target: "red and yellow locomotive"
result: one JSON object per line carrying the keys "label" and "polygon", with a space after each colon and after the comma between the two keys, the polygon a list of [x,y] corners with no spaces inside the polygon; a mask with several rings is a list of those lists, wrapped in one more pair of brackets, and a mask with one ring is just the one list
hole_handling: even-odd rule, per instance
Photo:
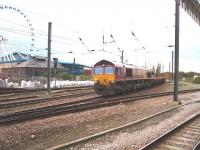
{"label": "red and yellow locomotive", "polygon": [[164,83],[165,79],[160,77],[155,77],[154,73],[153,73],[148,69],[143,67],[139,67],[132,65],[126,65],[122,63],[118,63],[105,60],[101,60],[94,65],[93,72],[93,81],[95,82],[94,87],[96,93],[102,95],[114,95],[118,93],[122,93],[128,91],[134,90],[145,87],[149,87],[163,83]]}

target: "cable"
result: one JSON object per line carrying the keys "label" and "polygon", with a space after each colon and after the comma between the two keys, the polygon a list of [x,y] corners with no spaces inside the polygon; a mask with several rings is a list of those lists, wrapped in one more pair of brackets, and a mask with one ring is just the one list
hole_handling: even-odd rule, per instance
{"label": "cable", "polygon": [[[14,33],[17,34],[28,36],[30,36],[30,33],[26,31],[21,30],[17,30],[6,28],[4,28],[0,27],[0,31],[1,30]],[[75,45],[70,43],[69,43],[57,40],[54,40],[52,37],[52,42],[54,42],[68,45]],[[45,38],[38,36],[33,36],[40,39],[47,40],[47,37]],[[41,36],[45,36],[47,35],[43,35]]]}
{"label": "cable", "polygon": [[[33,47],[27,46],[23,46],[13,43],[9,43],[11,42],[7,43],[8,45],[15,46],[20,46],[20,48],[24,49],[31,48]],[[38,50],[41,51],[47,51],[47,49],[46,48],[36,47],[34,45],[34,48],[37,52]]]}
{"label": "cable", "polygon": [[136,49],[139,50],[145,50],[146,49],[143,45],[135,35],[132,30],[131,33],[135,39],[136,40],[137,40],[139,44],[140,44],[142,48],[140,49]]}
{"label": "cable", "polygon": [[25,25],[21,24],[11,21],[1,18],[0,17],[0,21],[2,21],[13,24],[19,26],[27,28],[31,28]]}
{"label": "cable", "polygon": [[[0,18],[0,20],[2,20],[6,22],[8,22],[12,24],[27,28],[31,29],[29,30],[34,30],[34,31],[34,33],[37,34],[45,36],[49,36],[48,35],[46,31],[44,31],[37,29],[34,28],[34,29],[24,25],[11,21],[9,21],[5,19]],[[74,43],[78,43],[78,41],[65,37],[57,35],[53,35],[55,34],[51,35],[56,38],[65,39],[70,41]],[[35,31],[39,31],[37,32],[35,32]],[[12,28],[11,26],[10,28]]]}
{"label": "cable", "polygon": [[[22,30],[18,32],[17,31],[17,30],[8,29],[0,27],[0,30],[10,32],[17,34],[28,36],[30,36],[30,33]],[[47,38],[43,38],[36,36],[34,36],[41,39],[45,39]],[[29,34],[28,35],[28,33],[29,33]]]}
{"label": "cable", "polygon": [[89,50],[89,49],[83,41],[81,37],[79,37],[79,39],[84,47],[86,48],[88,52],[91,52],[91,50]]}
{"label": "cable", "polygon": [[[52,35],[52,38],[55,39],[56,38],[64,40],[68,40],[70,42],[74,44],[74,43],[77,44],[81,44],[79,42],[68,38],[56,35]],[[3,27],[0,27],[1,29],[5,29],[6,31],[10,30],[16,33],[16,31],[24,33],[28,33],[32,34],[32,33],[22,30],[16,29],[15,27],[15,29],[9,26],[6,26],[10,28]],[[46,34],[38,33],[40,32],[35,32],[34,34],[34,37],[38,37],[39,36],[35,36],[37,34],[38,35],[47,37],[48,35],[44,32],[42,32]],[[57,41],[55,40],[53,41],[56,41],[57,43],[58,39]]]}
{"label": "cable", "polygon": [[112,34],[110,34],[110,36],[113,40],[113,41],[117,47],[119,51],[119,52],[123,52],[122,51],[115,40]]}

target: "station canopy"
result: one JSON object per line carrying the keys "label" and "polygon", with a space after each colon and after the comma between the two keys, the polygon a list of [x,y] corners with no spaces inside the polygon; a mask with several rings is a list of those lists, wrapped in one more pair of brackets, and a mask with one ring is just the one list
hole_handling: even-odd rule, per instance
{"label": "station canopy", "polygon": [[175,1],[180,2],[181,7],[193,18],[200,26],[200,0],[177,0]]}

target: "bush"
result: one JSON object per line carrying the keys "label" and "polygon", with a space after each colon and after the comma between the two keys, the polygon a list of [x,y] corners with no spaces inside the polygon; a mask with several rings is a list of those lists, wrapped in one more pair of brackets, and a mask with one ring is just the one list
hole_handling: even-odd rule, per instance
{"label": "bush", "polygon": [[86,75],[80,75],[78,76],[79,80],[83,81],[90,80],[91,80],[91,77]]}
{"label": "bush", "polygon": [[63,80],[81,80],[82,81],[91,80],[91,76],[83,75],[74,75],[73,77],[73,74],[68,74],[64,72],[60,73],[57,73],[56,78]]}
{"label": "bush", "polygon": [[185,81],[188,82],[193,82],[194,78],[193,80],[193,77],[185,77]]}
{"label": "bush", "polygon": [[198,84],[200,84],[200,77],[196,77],[193,81],[193,83]]}
{"label": "bush", "polygon": [[56,77],[61,79],[64,80],[72,80],[73,79],[73,75],[72,74],[62,73],[58,73],[57,72]]}

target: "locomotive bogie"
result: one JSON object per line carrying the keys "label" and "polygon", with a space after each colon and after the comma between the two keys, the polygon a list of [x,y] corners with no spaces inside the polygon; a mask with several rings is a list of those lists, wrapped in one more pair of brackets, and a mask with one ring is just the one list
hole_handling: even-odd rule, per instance
{"label": "locomotive bogie", "polygon": [[104,85],[98,84],[100,83],[95,83],[94,85],[94,89],[96,93],[100,95],[107,96],[115,95],[116,93],[116,89],[114,84]]}

